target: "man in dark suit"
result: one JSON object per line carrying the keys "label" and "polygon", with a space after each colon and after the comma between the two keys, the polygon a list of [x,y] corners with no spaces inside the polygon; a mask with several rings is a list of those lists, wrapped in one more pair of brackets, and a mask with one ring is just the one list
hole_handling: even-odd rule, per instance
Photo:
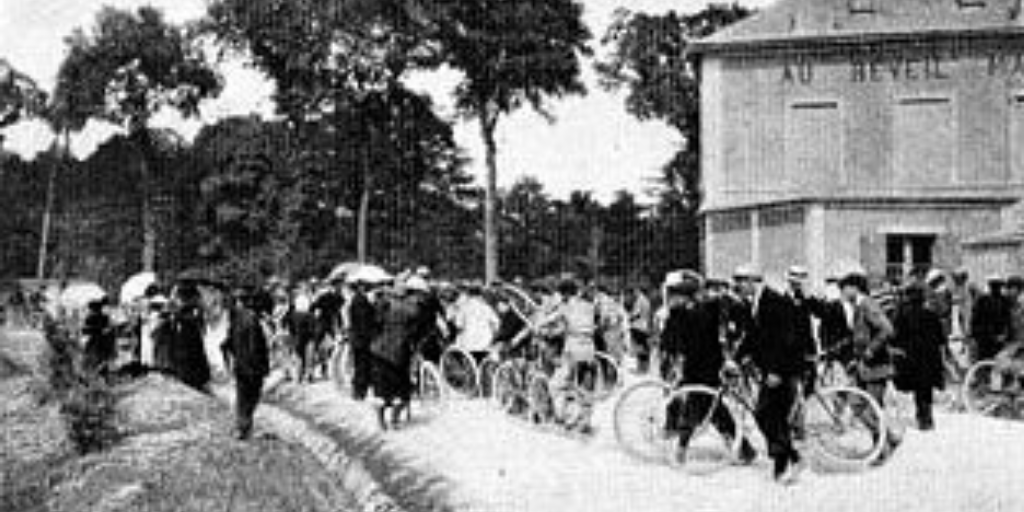
{"label": "man in dark suit", "polygon": [[254,412],[260,400],[264,381],[269,372],[269,352],[266,338],[255,313],[248,308],[251,294],[245,290],[238,290],[229,305],[229,327],[228,336],[223,347],[229,367],[234,372],[236,387],[236,425],[238,438],[244,440],[251,437]]}
{"label": "man in dark suit", "polygon": [[762,380],[755,413],[758,424],[768,443],[769,456],[774,460],[774,470],[773,475],[778,482],[789,483],[795,480],[803,466],[801,457],[793,445],[793,427],[791,420],[796,402],[801,374],[804,368],[804,357],[797,335],[795,309],[792,302],[784,296],[765,285],[762,274],[751,266],[745,266],[738,269],[734,277],[740,294],[749,306],[744,323],[744,339],[736,356],[740,360],[749,359],[761,372]]}
{"label": "man in dark suit", "polygon": [[[679,282],[666,283],[668,315],[661,337],[661,349],[666,359],[681,369],[682,383],[704,385],[716,388],[721,385],[721,372],[726,361],[720,335],[722,315],[719,310],[720,302],[702,296],[703,281],[700,275],[691,271],[683,271]],[[732,439],[728,437],[737,432],[733,419],[720,404],[714,404],[701,395],[700,400],[670,402],[666,416],[668,429],[676,431],[679,436],[676,458],[676,463],[685,463],[687,449],[696,428],[707,415],[712,406],[712,424],[731,443]],[[744,463],[751,463],[756,456],[756,452],[745,437],[741,443],[739,458]]]}

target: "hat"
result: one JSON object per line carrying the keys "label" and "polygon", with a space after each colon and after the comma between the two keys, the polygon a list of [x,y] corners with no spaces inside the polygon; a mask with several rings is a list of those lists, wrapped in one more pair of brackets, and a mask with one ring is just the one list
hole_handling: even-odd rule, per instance
{"label": "hat", "polygon": [[1000,284],[1005,284],[1005,279],[1001,275],[997,274],[990,274],[986,279],[987,283]]}
{"label": "hat", "polygon": [[945,278],[944,273],[940,270],[936,268],[932,268],[934,269],[929,270],[926,276],[926,282],[930,284],[934,283],[941,280]]}
{"label": "hat", "polygon": [[763,278],[763,274],[757,267],[752,264],[744,264],[736,268],[734,272],[734,279],[738,280],[743,279],[747,279],[759,281]]}
{"label": "hat", "polygon": [[794,280],[799,280],[806,279],[809,275],[808,271],[805,267],[796,265],[789,267],[787,274],[787,278]]}
{"label": "hat", "polygon": [[1014,275],[1009,277],[1006,282],[1006,286],[1009,288],[1021,289],[1024,290],[1024,277],[1018,275]]}
{"label": "hat", "polygon": [[857,288],[862,292],[867,293],[868,289],[868,281],[866,275],[858,272],[850,272],[839,280],[839,284],[840,288],[844,288],[850,286]]}
{"label": "hat", "polygon": [[411,277],[404,282],[406,289],[413,291],[425,292],[429,292],[429,287],[426,281],[423,277],[417,275]]}

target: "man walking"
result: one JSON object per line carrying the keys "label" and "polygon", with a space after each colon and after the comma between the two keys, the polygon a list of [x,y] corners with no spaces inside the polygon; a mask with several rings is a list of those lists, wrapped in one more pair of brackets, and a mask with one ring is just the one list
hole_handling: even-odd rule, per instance
{"label": "man walking", "polygon": [[[888,382],[894,374],[894,370],[889,347],[894,335],[894,328],[880,306],[868,294],[868,281],[865,274],[858,272],[852,272],[839,281],[848,323],[851,330],[854,356],[857,363],[855,379],[857,386],[867,392],[883,407]],[[884,462],[896,447],[899,441],[892,432],[886,432],[886,444],[878,463]]]}
{"label": "man walking", "polygon": [[234,300],[230,301],[228,335],[224,348],[229,368],[234,372],[236,388],[236,427],[238,440],[248,440],[252,433],[254,412],[260,400],[264,381],[269,371],[269,358],[267,342],[255,313],[248,308],[251,296],[247,291],[241,290],[235,293]]}
{"label": "man walking", "polygon": [[785,483],[793,483],[802,467],[802,460],[793,443],[793,413],[797,398],[801,374],[804,368],[804,357],[797,337],[795,308],[790,300],[765,285],[762,274],[752,267],[744,267],[736,270],[735,279],[738,288],[749,309],[741,308],[746,318],[740,320],[745,337],[739,348],[738,361],[748,357],[763,375],[755,413],[758,424],[768,443],[768,452],[774,463],[773,475],[776,480]]}

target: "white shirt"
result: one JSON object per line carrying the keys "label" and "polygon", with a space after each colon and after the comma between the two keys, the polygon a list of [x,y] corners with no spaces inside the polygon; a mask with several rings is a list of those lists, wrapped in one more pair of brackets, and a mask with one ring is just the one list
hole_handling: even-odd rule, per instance
{"label": "white shirt", "polygon": [[500,326],[500,320],[493,308],[480,297],[466,297],[457,303],[453,315],[453,322],[458,330],[455,344],[461,348],[470,351],[484,351],[488,350]]}

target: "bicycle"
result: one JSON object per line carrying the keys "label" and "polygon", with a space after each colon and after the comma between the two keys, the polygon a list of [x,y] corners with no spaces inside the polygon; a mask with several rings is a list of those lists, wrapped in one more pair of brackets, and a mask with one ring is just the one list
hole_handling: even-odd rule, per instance
{"label": "bicycle", "polygon": [[985,416],[1008,419],[1024,420],[1024,372],[1019,368],[994,359],[978,361],[967,372],[961,390],[961,399],[968,412]]}
{"label": "bicycle", "polygon": [[470,398],[478,396],[480,392],[480,371],[475,356],[470,352],[458,346],[453,345],[444,350],[439,360],[439,368],[443,381],[448,389],[466,398]]}
{"label": "bicycle", "polygon": [[[749,367],[739,365],[729,359],[720,372],[721,383],[717,388],[700,384],[669,383],[661,380],[648,380],[637,383],[625,390],[615,405],[613,420],[617,442],[630,455],[649,462],[667,463],[671,461],[678,444],[677,432],[668,427],[678,418],[669,418],[670,409],[688,419],[693,431],[682,462],[683,467],[694,472],[712,471],[741,459],[741,445],[756,427],[753,422],[757,381]],[[865,467],[879,456],[884,447],[886,424],[882,408],[869,394],[854,386],[817,387],[806,394],[798,393],[799,426],[805,442],[814,453],[831,462],[859,468]]]}

